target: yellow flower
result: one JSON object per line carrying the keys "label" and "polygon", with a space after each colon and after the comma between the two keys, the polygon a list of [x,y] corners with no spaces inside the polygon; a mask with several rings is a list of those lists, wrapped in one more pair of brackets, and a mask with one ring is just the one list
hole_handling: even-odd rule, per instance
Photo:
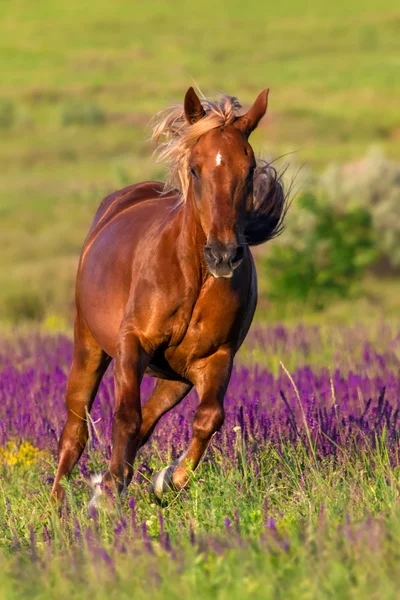
{"label": "yellow flower", "polygon": [[19,445],[14,441],[9,441],[2,447],[0,447],[0,464],[10,466],[22,466],[26,467],[31,466],[36,463],[36,462],[42,453],[39,449],[34,446],[29,442],[25,441]]}

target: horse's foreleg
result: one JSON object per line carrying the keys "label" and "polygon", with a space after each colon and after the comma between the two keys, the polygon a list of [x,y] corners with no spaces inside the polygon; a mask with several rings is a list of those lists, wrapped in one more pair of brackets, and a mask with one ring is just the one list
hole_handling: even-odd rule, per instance
{"label": "horse's foreleg", "polygon": [[110,359],[94,339],[85,325],[77,318],[75,324],[75,333],[74,356],[67,384],[66,399],[66,404],[68,412],[67,420],[60,438],[58,450],[58,467],[51,494],[52,498],[61,502],[64,495],[64,490],[59,481],[65,476],[69,476],[72,470],[82,454],[88,438],[87,414],[90,410],[102,377],[109,363]]}
{"label": "horse's foreleg", "polygon": [[186,486],[191,475],[198,465],[214,433],[218,431],[223,424],[224,418],[223,400],[229,380],[232,366],[232,358],[230,353],[222,350],[207,358],[197,361],[192,370],[193,376],[199,396],[200,402],[194,417],[192,438],[187,451],[172,465],[154,476],[152,482],[152,490],[159,499],[169,487],[180,489]]}
{"label": "horse's foreleg", "polygon": [[[141,347],[135,335],[131,333],[123,333],[117,351],[114,376],[115,384],[115,409],[112,428],[112,448],[109,469],[103,479],[103,484],[115,486],[119,494],[124,488],[124,473],[128,450],[131,446],[134,447],[136,439],[141,429],[142,421],[140,398],[140,383],[150,358]],[[134,456],[129,458],[133,461]]]}
{"label": "horse's foreleg", "polygon": [[133,475],[133,468],[134,458],[137,450],[143,446],[149,439],[161,417],[179,403],[188,393],[192,389],[192,384],[179,381],[175,381],[158,379],[152,394],[147,402],[142,408],[142,423],[139,434],[135,440],[130,444],[128,449],[125,470],[125,486],[129,485]]}

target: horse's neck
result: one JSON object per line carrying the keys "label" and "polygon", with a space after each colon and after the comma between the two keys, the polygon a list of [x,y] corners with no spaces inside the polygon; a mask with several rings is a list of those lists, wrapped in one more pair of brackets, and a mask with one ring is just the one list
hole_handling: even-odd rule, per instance
{"label": "horse's neck", "polygon": [[206,237],[201,227],[200,221],[192,196],[188,196],[181,208],[180,213],[179,233],[177,243],[180,248],[181,254],[192,258],[194,263],[198,263],[201,269],[204,270],[206,276],[207,270],[204,263],[203,252],[204,245],[206,244]]}

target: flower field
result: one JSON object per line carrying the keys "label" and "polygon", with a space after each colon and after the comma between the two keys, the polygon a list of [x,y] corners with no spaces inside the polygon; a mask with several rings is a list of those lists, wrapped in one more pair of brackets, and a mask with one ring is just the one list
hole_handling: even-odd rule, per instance
{"label": "flower field", "polygon": [[[195,392],[161,421],[149,443],[138,453],[136,474],[126,497],[88,512],[91,475],[105,468],[110,450],[113,393],[112,368],[106,373],[90,418],[90,443],[70,481],[65,483],[68,497],[61,515],[49,504],[48,497],[54,471],[57,440],[65,419],[64,394],[73,345],[69,338],[38,333],[22,334],[0,341],[0,598],[73,598],[83,594],[97,598],[179,598],[183,596],[203,598],[395,598],[400,581],[397,565],[400,557],[399,465],[400,403],[400,328],[383,322],[372,327],[254,326],[237,359],[225,402],[226,418],[223,428],[215,437],[189,488],[171,497],[166,509],[154,504],[146,491],[151,474],[179,455],[188,444],[196,401]],[[146,378],[142,386],[144,403],[154,383]]]}

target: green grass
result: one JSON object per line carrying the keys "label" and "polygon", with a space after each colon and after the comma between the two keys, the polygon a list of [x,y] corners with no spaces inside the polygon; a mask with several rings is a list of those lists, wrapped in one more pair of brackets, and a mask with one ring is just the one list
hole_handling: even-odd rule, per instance
{"label": "green grass", "polygon": [[[378,143],[391,156],[398,156],[400,148],[399,120],[400,82],[397,76],[400,60],[400,14],[396,0],[380,2],[353,0],[327,4],[314,0],[300,4],[290,0],[272,4],[259,1],[241,2],[134,2],[130,1],[85,3],[22,0],[17,3],[5,0],[0,7],[2,34],[0,42],[0,100],[12,102],[14,117],[9,127],[0,130],[0,208],[2,251],[0,257],[0,318],[9,318],[8,308],[17,296],[36,294],[44,311],[72,315],[73,281],[78,253],[94,211],[104,194],[127,182],[163,176],[162,168],[152,161],[146,126],[153,113],[173,101],[181,100],[187,87],[195,81],[209,96],[221,90],[237,95],[247,105],[265,85],[271,88],[269,116],[252,139],[256,149],[272,156],[294,151],[297,163],[308,163],[318,170],[333,160],[348,160],[360,156],[372,144]],[[63,125],[72,105],[79,103],[84,115],[99,111],[105,123]]]}
{"label": "green grass", "polygon": [[[101,507],[95,522],[87,513],[88,487],[78,474],[67,488],[68,507],[62,520],[48,504],[48,486],[42,482],[54,470],[54,463],[43,458],[34,468],[14,467],[3,470],[0,491],[1,597],[8,598],[139,598],[236,598],[329,599],[396,598],[400,582],[398,569],[400,533],[399,492],[399,468],[390,464],[384,450],[370,450],[355,457],[344,453],[342,461],[314,464],[302,447],[289,447],[280,456],[268,444],[259,454],[260,475],[247,474],[239,442],[237,462],[229,465],[216,451],[212,462],[205,462],[194,478],[184,501],[180,498],[163,511],[164,528],[171,538],[172,554],[160,543],[159,509],[148,500],[146,482],[134,483],[130,491],[136,499],[136,517],[138,524],[145,523],[152,542],[152,553],[144,549],[141,534],[132,530],[127,499],[120,507]],[[127,528],[118,536],[113,532],[122,515],[127,519]],[[76,542],[74,532],[79,528],[84,534],[81,542]],[[190,544],[190,531],[194,531],[196,543]],[[46,534],[52,538],[51,548],[47,545]],[[161,467],[156,456],[154,466]],[[227,517],[232,524],[226,529]]]}

